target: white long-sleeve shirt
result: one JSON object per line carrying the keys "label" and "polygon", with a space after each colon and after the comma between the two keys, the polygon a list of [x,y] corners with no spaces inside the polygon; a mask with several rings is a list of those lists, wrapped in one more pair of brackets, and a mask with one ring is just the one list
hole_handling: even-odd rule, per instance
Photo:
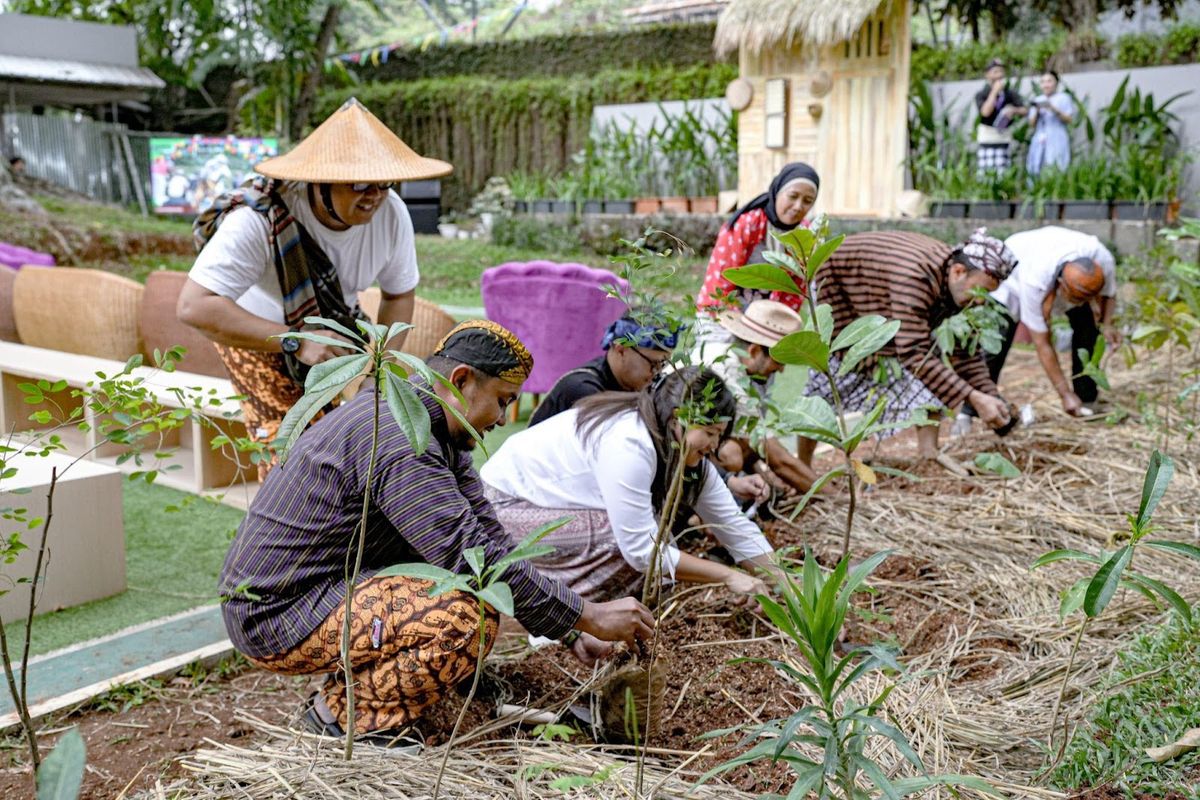
{"label": "white long-sleeve shirt", "polygon": [[[644,574],[649,568],[658,527],[652,504],[651,489],[658,461],[649,432],[636,411],[624,412],[597,426],[584,443],[576,432],[577,411],[572,408],[508,438],[479,471],[484,482],[495,489],[546,509],[599,509],[607,513],[618,548],[629,565]],[[707,459],[703,461],[705,483],[694,509],[720,542],[738,562],[773,552],[761,530],[742,514],[726,486]],[[680,551],[672,543],[663,554],[662,568],[674,577]]]}

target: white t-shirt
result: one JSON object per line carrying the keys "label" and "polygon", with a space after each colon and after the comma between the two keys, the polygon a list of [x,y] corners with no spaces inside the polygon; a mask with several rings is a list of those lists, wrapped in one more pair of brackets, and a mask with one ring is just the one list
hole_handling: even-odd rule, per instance
{"label": "white t-shirt", "polygon": [[[1058,226],[1047,226],[1018,233],[1004,241],[1017,258],[1017,267],[992,295],[999,302],[1005,305],[1014,319],[1022,323],[1032,332],[1046,332],[1048,328],[1042,312],[1042,302],[1055,285],[1055,277],[1059,266],[1065,262],[1081,258],[1092,259],[1100,264],[1105,280],[1101,296],[1114,297],[1117,292],[1114,256],[1096,237]],[[1060,291],[1056,296],[1052,311],[1054,315],[1064,314],[1070,308]]]}
{"label": "white t-shirt", "polygon": [[[394,191],[390,192],[368,224],[352,226],[344,231],[330,230],[317,219],[308,202],[306,184],[288,184],[281,193],[294,217],[317,242],[336,268],[347,305],[352,308],[356,305],[358,293],[378,282],[384,293],[399,294],[413,290],[419,282],[413,226],[405,204]],[[234,300],[244,309],[262,318],[281,323],[286,320],[265,217],[250,208],[240,207],[226,214],[218,229],[198,256],[189,274],[190,279],[217,295]]]}
{"label": "white t-shirt", "polygon": [[[570,409],[509,437],[480,470],[481,479],[493,488],[544,508],[601,510],[607,512],[617,544],[626,562],[641,574],[648,570],[658,526],[652,507],[651,486],[656,471],[656,454],[648,430],[635,410],[619,414],[595,428],[585,445],[576,433],[577,410]],[[726,486],[707,459],[702,462],[706,475],[703,488],[694,510],[738,562],[773,552],[761,530],[742,514]],[[674,545],[668,547],[661,564],[673,578],[680,553]]]}

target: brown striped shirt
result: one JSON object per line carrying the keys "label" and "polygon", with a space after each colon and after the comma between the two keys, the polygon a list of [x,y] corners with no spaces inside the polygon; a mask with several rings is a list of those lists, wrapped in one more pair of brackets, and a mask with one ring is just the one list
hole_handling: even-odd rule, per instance
{"label": "brown striped shirt", "polygon": [[[344,570],[347,551],[358,527],[371,445],[374,392],[364,390],[353,400],[329,414],[302,435],[284,463],[270,472],[236,535],[221,572],[220,589],[225,626],[235,647],[248,656],[262,657],[284,653],[301,643],[345,598]],[[386,407],[381,404],[379,447],[363,559],[363,580],[386,566],[424,561],[460,573],[471,574],[461,553],[475,545],[486,548],[486,563],[493,563],[513,547],[485,498],[469,452],[456,449],[449,441],[444,412],[433,399],[422,396],[431,418],[433,437],[426,453],[416,455]],[[574,627],[582,611],[584,601],[569,588],[538,573],[528,562],[510,566],[502,576],[512,589],[517,619],[532,633],[558,639]]]}
{"label": "brown striped shirt", "polygon": [[947,284],[947,270],[952,248],[923,234],[895,231],[878,231],[849,235],[816,276],[817,299],[833,308],[836,335],[853,320],[874,313],[902,323],[894,339],[881,349],[877,355],[895,357],[951,409],[962,404],[973,389],[996,397],[999,392],[989,375],[982,351],[972,356],[961,350],[950,354],[951,367],[942,362],[931,331],[961,310],[954,303]]}

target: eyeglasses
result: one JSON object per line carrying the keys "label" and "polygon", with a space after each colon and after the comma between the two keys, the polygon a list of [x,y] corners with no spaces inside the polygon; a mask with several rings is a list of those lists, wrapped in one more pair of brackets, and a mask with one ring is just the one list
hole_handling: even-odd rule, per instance
{"label": "eyeglasses", "polygon": [[645,361],[649,367],[652,376],[661,374],[669,359],[669,355],[660,360],[651,359],[637,348],[629,347],[628,351],[633,352]]}
{"label": "eyeglasses", "polygon": [[381,183],[354,183],[350,185],[351,190],[357,193],[364,194],[373,188],[377,189],[380,193],[386,193],[395,186],[395,182]]}

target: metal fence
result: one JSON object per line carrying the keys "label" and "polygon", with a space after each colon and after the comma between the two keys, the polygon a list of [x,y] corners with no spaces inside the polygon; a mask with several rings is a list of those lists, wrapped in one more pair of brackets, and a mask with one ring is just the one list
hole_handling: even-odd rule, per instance
{"label": "metal fence", "polygon": [[26,161],[26,173],[102,201],[130,204],[143,202],[149,191],[148,145],[145,136],[132,133],[123,125],[98,122],[78,113],[59,113],[42,115],[20,112],[4,112],[2,118],[3,152],[20,156]]}

